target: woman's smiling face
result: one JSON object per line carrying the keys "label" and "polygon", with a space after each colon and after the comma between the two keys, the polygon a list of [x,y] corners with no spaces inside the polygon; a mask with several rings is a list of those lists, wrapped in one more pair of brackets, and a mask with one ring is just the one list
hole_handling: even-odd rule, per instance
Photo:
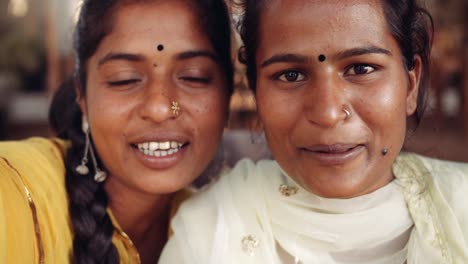
{"label": "woman's smiling face", "polygon": [[[347,1],[273,0],[263,7],[259,25],[259,44],[256,54],[257,76],[256,95],[259,113],[269,143],[275,158],[287,173],[307,190],[324,197],[344,198],[359,196],[373,191],[392,181],[391,165],[401,149],[405,138],[407,117],[415,112],[421,64],[417,56],[414,69],[408,71],[404,65],[398,44],[389,32],[388,27],[380,1],[360,0]],[[383,149],[388,149],[388,154],[382,155]]]}
{"label": "woman's smiling face", "polygon": [[[216,150],[227,116],[228,94],[227,83],[222,70],[217,61],[217,56],[208,37],[201,27],[197,14],[187,1],[159,1],[142,5],[119,5],[114,13],[112,31],[102,40],[96,51],[87,64],[87,79],[86,96],[81,98],[80,105],[89,122],[92,137],[99,155],[110,175],[106,183],[107,190],[112,193],[112,187],[148,194],[170,193],[179,190],[193,181],[206,167]],[[177,102],[180,108],[179,113],[174,114],[172,107]]]}

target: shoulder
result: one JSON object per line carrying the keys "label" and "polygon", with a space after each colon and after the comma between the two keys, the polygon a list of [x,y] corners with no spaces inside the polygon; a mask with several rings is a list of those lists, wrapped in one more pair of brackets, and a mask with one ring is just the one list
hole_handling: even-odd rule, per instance
{"label": "shoulder", "polygon": [[405,185],[411,190],[417,193],[423,190],[428,190],[430,195],[433,199],[434,205],[444,207],[449,206],[459,215],[464,215],[463,217],[459,216],[459,218],[465,218],[468,222],[468,211],[463,203],[468,197],[468,163],[441,160],[422,156],[417,154],[403,153],[397,159],[394,169],[395,174],[399,181]]}
{"label": "shoulder", "polygon": [[[68,146],[66,142],[56,139],[32,138],[27,140],[0,142],[0,226],[9,227],[1,232],[7,237],[6,244],[19,250],[9,250],[4,257],[16,259],[20,262],[30,262],[26,259],[38,257],[35,250],[36,244],[42,246],[44,256],[65,260],[68,250],[57,250],[61,247],[70,247],[71,235],[69,227],[67,197],[64,177],[65,173],[64,154]],[[0,251],[5,248],[0,242]]]}
{"label": "shoulder", "polygon": [[421,156],[417,156],[421,161],[427,169],[427,173],[433,180],[435,184],[451,204],[459,202],[461,197],[464,200],[468,199],[468,163],[449,161],[430,158]]}
{"label": "shoulder", "polygon": [[[466,228],[468,221],[468,209],[464,203],[468,198],[468,164],[464,163],[435,159],[413,154],[404,153],[399,156],[394,167],[395,175],[403,187],[410,212],[416,225],[419,229],[418,233],[422,242],[427,241],[441,241],[451,252],[458,262],[461,258],[465,259],[466,243],[468,236],[468,229]],[[427,221],[432,221],[433,225],[442,232],[438,234],[432,230],[427,228]]]}
{"label": "shoulder", "polygon": [[52,139],[40,138],[32,138],[20,141],[6,141],[0,143],[0,158],[11,164],[31,163],[36,163],[39,161],[55,165],[59,164],[63,164],[64,156],[69,144],[65,141],[58,139]]}
{"label": "shoulder", "polygon": [[443,160],[427,157],[411,153],[402,153],[397,159],[396,166],[398,171],[404,174],[419,174],[422,176],[428,176],[433,179],[439,184],[446,185],[463,185],[461,187],[468,184],[468,163]]}
{"label": "shoulder", "polygon": [[23,193],[25,188],[37,199],[42,198],[55,197],[54,193],[64,189],[64,185],[65,165],[64,158],[68,143],[58,139],[30,138],[30,139],[19,141],[8,141],[0,143],[0,190],[7,192],[13,192],[14,190],[2,188],[8,183],[15,185],[18,192]]}
{"label": "shoulder", "polygon": [[51,182],[62,182],[64,177],[65,171],[64,157],[68,145],[66,142],[56,139],[33,138],[21,141],[9,141],[0,143],[0,168],[1,174],[0,181],[11,180],[17,181],[21,180],[24,185],[34,190],[37,185],[41,189],[45,186],[52,188]]}

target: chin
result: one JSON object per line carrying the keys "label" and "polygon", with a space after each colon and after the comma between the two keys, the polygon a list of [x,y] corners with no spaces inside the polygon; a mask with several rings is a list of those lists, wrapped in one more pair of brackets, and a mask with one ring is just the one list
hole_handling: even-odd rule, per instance
{"label": "chin", "polygon": [[140,183],[139,184],[140,189],[145,192],[153,195],[162,194],[169,194],[177,192],[187,187],[191,182],[190,180],[186,180],[181,177],[165,175],[164,177],[156,180],[154,178]]}
{"label": "chin", "polygon": [[316,195],[324,198],[333,199],[346,199],[355,197],[360,196],[366,194],[362,189],[357,186],[350,184],[342,184],[346,181],[343,180],[336,184],[330,184],[329,180],[328,183],[322,186],[318,186],[310,184],[309,185],[305,184],[306,189],[310,192]]}

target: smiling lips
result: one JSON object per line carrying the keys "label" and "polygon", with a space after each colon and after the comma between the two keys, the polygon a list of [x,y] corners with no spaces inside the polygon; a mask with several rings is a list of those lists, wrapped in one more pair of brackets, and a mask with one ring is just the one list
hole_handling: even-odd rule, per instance
{"label": "smiling lips", "polygon": [[176,153],[183,147],[184,143],[175,141],[169,141],[159,142],[153,141],[151,142],[147,142],[136,144],[137,149],[144,154],[148,156],[157,157],[165,157],[173,154]]}
{"label": "smiling lips", "polygon": [[364,150],[365,146],[362,144],[334,144],[332,145],[315,145],[311,147],[304,148],[303,150],[313,155],[313,157],[317,160],[322,164],[327,165],[337,165],[345,163],[350,160],[357,156]]}

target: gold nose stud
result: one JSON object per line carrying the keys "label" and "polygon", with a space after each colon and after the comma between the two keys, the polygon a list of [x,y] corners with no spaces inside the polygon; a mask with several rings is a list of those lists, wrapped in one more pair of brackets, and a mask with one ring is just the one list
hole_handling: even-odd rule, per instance
{"label": "gold nose stud", "polygon": [[180,104],[176,101],[172,101],[172,105],[171,108],[173,116],[175,117],[179,116],[181,108],[180,109]]}

